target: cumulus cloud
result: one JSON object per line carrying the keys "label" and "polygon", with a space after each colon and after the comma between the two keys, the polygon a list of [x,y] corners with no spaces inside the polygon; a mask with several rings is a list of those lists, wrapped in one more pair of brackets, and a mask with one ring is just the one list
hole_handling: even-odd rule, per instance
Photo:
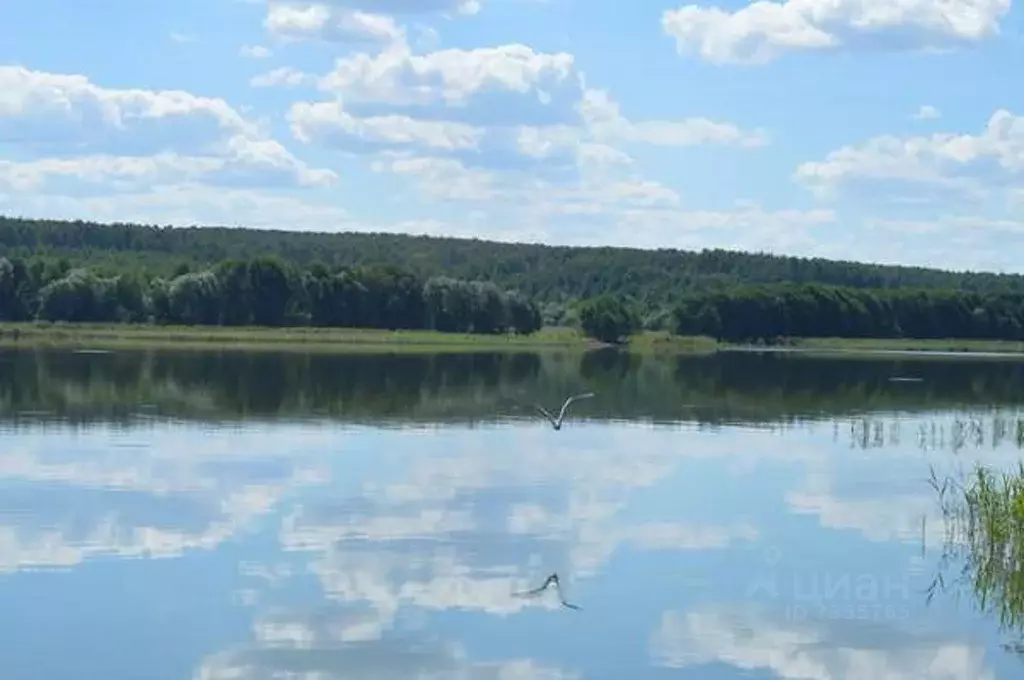
{"label": "cumulus cloud", "polygon": [[[308,458],[280,456],[278,447],[265,446],[266,434],[181,429],[157,431],[144,449],[112,447],[110,433],[99,428],[85,432],[20,433],[0,437],[5,453],[0,464],[0,573],[42,567],[71,567],[99,557],[136,558],[174,558],[193,550],[212,550],[247,527],[281,499],[285,488],[295,489],[322,477]],[[291,433],[310,447],[324,442],[323,435],[309,430]],[[247,479],[246,468],[261,465],[272,473],[260,480]],[[246,441],[247,461],[239,461],[233,452],[239,436]],[[53,452],[72,450],[80,455],[58,455]],[[202,439],[203,446],[193,446],[192,439]]]}
{"label": "cumulus cloud", "polygon": [[295,104],[288,115],[296,138],[307,143],[315,139],[326,144],[343,145],[347,142],[372,144],[377,143],[390,147],[411,146],[451,150],[478,148],[484,130],[467,125],[454,122],[419,120],[402,115],[393,115],[356,118],[346,112],[338,101],[314,103],[302,102]]}
{"label": "cumulus cloud", "polygon": [[998,34],[1000,21],[1010,12],[1011,0],[950,0],[943,2],[924,0],[757,0],[733,13],[719,8],[690,4],[666,11],[662,17],[662,30],[674,40],[680,54],[694,53],[704,60],[716,63],[765,64],[788,52],[851,49],[943,49],[974,44]]}
{"label": "cumulus cloud", "polygon": [[[585,210],[679,205],[678,192],[658,182],[622,172],[633,165],[630,146],[687,147],[712,144],[742,148],[764,146],[768,141],[766,133],[696,116],[672,120],[630,120],[606,91],[588,88],[570,53],[539,53],[522,43],[466,50],[454,49],[416,54],[403,38],[373,55],[362,53],[337,60],[332,71],[319,79],[319,88],[334,98],[320,102],[296,102],[288,113],[294,137],[304,143],[370,154],[391,154],[373,161],[373,169],[418,178],[426,196],[445,200],[502,201],[503,206],[548,203],[546,196],[558,196],[561,203],[590,203]],[[290,80],[299,81],[300,75],[288,73]]]}
{"label": "cumulus cloud", "polygon": [[262,126],[249,120],[222,99],[197,96],[181,90],[120,89],[103,87],[80,75],[47,73],[18,66],[0,66],[0,138],[30,158],[23,161],[4,161],[0,168],[0,180],[15,188],[39,187],[47,179],[62,177],[94,182],[104,178],[152,182],[177,181],[208,175],[218,181],[232,183],[322,185],[334,183],[338,177],[328,169],[312,169],[266,133]]}
{"label": "cumulus cloud", "polygon": [[123,156],[97,155],[68,158],[48,158],[22,162],[0,161],[0,183],[19,191],[35,191],[68,185],[63,180],[74,180],[79,190],[89,185],[100,189],[137,190],[156,184],[178,184],[202,181],[211,185],[228,186],[271,186],[294,184],[301,186],[329,186],[335,182],[336,176],[332,171],[311,169],[299,161],[274,140],[246,140],[235,138],[228,141],[226,151],[220,156],[184,156],[173,153],[159,153],[148,156]]}
{"label": "cumulus cloud", "polygon": [[913,117],[916,120],[931,120],[941,118],[941,113],[936,107],[929,105],[921,105]]}
{"label": "cumulus cloud", "polygon": [[292,67],[279,67],[258,75],[250,79],[250,85],[257,88],[278,87],[293,87],[315,83],[317,78]]}
{"label": "cumulus cloud", "polygon": [[782,680],[813,678],[823,680],[870,680],[878,677],[893,680],[992,680],[996,677],[985,661],[985,649],[951,637],[916,633],[893,624],[842,620],[793,621],[752,608],[719,608],[700,608],[687,613],[669,612],[664,615],[651,641],[652,652],[662,665],[674,668],[686,668],[708,664],[726,664],[744,672],[765,671]]}
{"label": "cumulus cloud", "polygon": [[239,51],[240,56],[251,59],[266,59],[272,56],[272,51],[267,47],[259,45],[250,46],[246,45],[241,47]]}
{"label": "cumulus cloud", "polygon": [[481,8],[481,0],[269,0],[263,26],[273,38],[288,42],[319,40],[348,43],[357,42],[382,42],[405,41],[405,30],[392,15],[419,15],[440,14],[444,16],[468,16],[477,14]]}
{"label": "cumulus cloud", "polygon": [[527,659],[496,661],[473,661],[461,646],[424,639],[338,640],[338,630],[345,630],[349,617],[346,612],[330,614],[331,619],[323,621],[295,615],[276,625],[258,624],[256,628],[257,639],[254,644],[211,655],[204,660],[195,677],[200,680],[224,680],[242,678],[253,680],[270,680],[284,677],[302,680],[350,677],[355,678],[414,678],[418,680],[440,680],[444,678],[457,678],[461,680],[575,680],[579,675]]}
{"label": "cumulus cloud", "polygon": [[768,143],[767,135],[762,131],[745,131],[733,124],[712,121],[702,117],[688,118],[676,121],[656,120],[632,121],[622,115],[619,104],[613,100],[607,90],[586,89],[578,108],[587,130],[598,141],[613,143],[618,142],[634,142],[662,146],[691,146],[714,143],[749,147],[763,146]]}
{"label": "cumulus cloud", "polygon": [[259,131],[257,126],[246,119],[222,99],[197,96],[180,90],[165,91],[103,88],[82,75],[51,73],[15,66],[0,66],[0,90],[5,94],[0,100],[0,140],[31,146],[87,152],[100,146],[118,142],[136,146],[139,152],[154,151],[171,143],[199,146],[222,139],[227,135],[256,136]]}
{"label": "cumulus cloud", "polygon": [[390,172],[400,176],[415,177],[424,192],[433,198],[458,201],[487,201],[497,198],[501,190],[495,174],[484,170],[467,168],[457,160],[453,159],[395,154],[391,154],[374,161],[371,166],[373,172]]}
{"label": "cumulus cloud", "polygon": [[1024,119],[1005,109],[1000,109],[993,113],[983,130],[976,134],[962,133],[938,133],[931,135],[904,138],[888,135],[873,138],[859,145],[846,146],[830,152],[823,160],[803,163],[796,169],[795,178],[810,189],[828,195],[846,186],[871,184],[875,189],[887,183],[890,191],[908,192],[915,189],[935,192],[931,196],[946,199],[951,191],[963,197],[984,197],[996,189],[1019,188],[1024,164]]}
{"label": "cumulus cloud", "polygon": [[[206,183],[183,182],[105,194],[85,195],[43,190],[35,192],[16,191],[5,194],[0,184],[0,212],[31,217],[72,220],[79,219],[106,222],[122,221],[182,225],[224,225],[263,228],[329,231],[382,229],[385,225],[366,224],[355,219],[343,208],[331,203],[234,187],[217,187]],[[420,233],[425,230],[419,223],[398,222],[386,226],[394,230],[406,229]]]}
{"label": "cumulus cloud", "polygon": [[[643,147],[686,148],[711,144],[750,150],[769,144],[768,133],[693,114],[642,118],[628,116],[608,92],[588,86],[572,53],[542,51],[521,43],[420,51],[399,21],[472,9],[469,3],[442,0],[423,3],[372,1],[272,2],[266,4],[265,26],[279,41],[332,40],[357,47],[321,74],[299,69],[299,64],[282,64],[250,78],[254,88],[298,88],[323,94],[292,103],[285,116],[296,145],[292,151],[271,136],[270,121],[254,119],[221,99],[176,91],[106,88],[86,78],[5,68],[0,81],[10,95],[0,100],[0,139],[15,139],[26,152],[0,162],[0,209],[114,219],[176,220],[291,227],[296,222],[307,225],[476,236],[485,227],[491,237],[578,243],[585,225],[601,226],[612,241],[660,245],[689,245],[701,223],[748,225],[753,214],[745,208],[703,212],[687,204],[684,188],[641,174],[634,159]],[[328,157],[331,150],[363,156],[370,170],[402,176],[427,201],[464,202],[444,224],[432,219],[375,224],[348,216],[336,197],[329,203],[293,195],[256,195],[246,189],[317,188],[340,181],[332,169],[311,167],[291,151]],[[789,240],[800,238],[806,226],[828,221],[824,211],[759,210],[765,224],[742,238],[757,244],[790,221]],[[239,52],[244,58],[265,59],[272,55],[267,47],[246,44]],[[238,212],[230,216],[215,200],[219,190]]]}
{"label": "cumulus cloud", "polygon": [[349,99],[398,105],[424,105],[442,103],[448,106],[463,106],[471,96],[490,91],[509,91],[521,94],[532,93],[543,98],[546,88],[560,86],[572,80],[575,58],[569,53],[540,53],[523,44],[511,44],[494,47],[470,49],[448,49],[417,55],[406,42],[400,40],[375,55],[360,53],[337,61],[332,72],[321,79],[321,89]]}
{"label": "cumulus cloud", "polygon": [[[406,431],[388,435],[390,457],[403,473],[397,478],[366,478],[357,494],[310,499],[285,516],[278,534],[287,555],[306,555],[327,596],[339,606],[369,608],[378,631],[409,606],[429,611],[460,609],[505,616],[534,607],[558,608],[557,598],[515,598],[512,593],[530,588],[556,568],[572,592],[575,583],[596,572],[616,549],[722,551],[759,537],[755,526],[728,518],[709,523],[679,521],[675,518],[654,522],[624,522],[619,516],[628,496],[669,476],[681,459],[657,446],[644,447],[645,454],[637,456],[623,442],[662,435],[645,430],[600,437],[601,441],[581,447],[591,452],[594,464],[582,470],[577,464],[582,442],[552,442],[539,427],[516,431],[514,437],[464,431],[440,433],[429,442]],[[494,454],[482,458],[473,453],[485,447]]]}
{"label": "cumulus cloud", "polygon": [[796,513],[812,514],[818,517],[821,526],[832,529],[855,530],[871,541],[911,541],[922,538],[922,517],[926,518],[925,529],[928,545],[938,545],[943,538],[942,517],[934,497],[925,491],[895,493],[857,497],[843,497],[836,493],[829,475],[810,475],[804,488],[788,492],[786,496],[787,505]]}
{"label": "cumulus cloud", "polygon": [[[531,153],[520,153],[521,141],[528,145],[531,132],[522,130],[535,121],[565,121],[572,115],[571,102],[554,102],[550,93],[559,88],[563,94],[578,89],[571,55],[538,53],[522,44],[472,50],[445,50],[415,56],[404,42],[394,44],[375,56],[363,53],[338,61],[331,73],[319,79],[319,88],[333,97],[323,102],[296,102],[288,115],[296,138],[303,142],[370,152],[421,148],[421,152],[437,153],[441,151],[464,164],[483,167],[522,167],[531,160],[544,160],[529,166],[540,172],[555,161],[575,163],[564,154],[556,160],[534,146]],[[544,131],[532,133],[540,146]]]}
{"label": "cumulus cloud", "polygon": [[369,13],[346,7],[323,4],[297,5],[271,3],[263,25],[270,34],[285,41],[300,41],[314,39],[351,42],[355,40],[380,41],[385,42],[397,40],[404,36],[404,32],[390,16]]}
{"label": "cumulus cloud", "polygon": [[484,0],[320,0],[314,4],[306,0],[270,0],[270,6],[293,5],[301,5],[308,6],[312,4],[334,7],[339,7],[366,12],[390,14],[406,14],[410,15],[436,13],[448,13],[466,15],[472,15],[478,13]]}
{"label": "cumulus cloud", "polygon": [[837,223],[837,215],[830,209],[797,210],[793,209],[771,210],[757,204],[740,201],[726,209],[704,210],[688,206],[684,196],[674,189],[657,181],[629,175],[606,174],[591,166],[574,181],[542,178],[531,172],[468,167],[457,159],[405,154],[398,154],[375,160],[371,167],[378,172],[390,172],[412,179],[425,196],[437,200],[471,203],[474,209],[486,211],[488,227],[498,233],[514,224],[535,240],[572,245],[592,244],[594,228],[600,228],[603,243],[628,247],[703,247],[707,233],[713,232],[719,244],[777,253],[780,249],[817,254],[822,242],[814,230]]}

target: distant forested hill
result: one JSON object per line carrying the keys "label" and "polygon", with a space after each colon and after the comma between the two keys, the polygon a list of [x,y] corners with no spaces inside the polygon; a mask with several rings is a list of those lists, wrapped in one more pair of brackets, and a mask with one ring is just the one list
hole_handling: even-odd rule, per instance
{"label": "distant forested hill", "polygon": [[246,259],[270,253],[304,266],[318,261],[329,266],[381,264],[394,265],[423,277],[442,274],[460,279],[480,279],[518,290],[541,302],[591,297],[603,293],[632,296],[650,307],[661,307],[675,301],[683,292],[731,288],[737,284],[816,283],[856,288],[884,288],[907,287],[985,292],[1024,292],[1024,276],[986,273],[962,273],[915,267],[902,267],[713,250],[697,252],[599,247],[563,247],[377,233],[318,233],[214,227],[171,228],[141,225],[32,220],[0,217],[0,255],[10,257],[47,255],[112,273],[145,269],[149,275],[166,275],[230,259]]}

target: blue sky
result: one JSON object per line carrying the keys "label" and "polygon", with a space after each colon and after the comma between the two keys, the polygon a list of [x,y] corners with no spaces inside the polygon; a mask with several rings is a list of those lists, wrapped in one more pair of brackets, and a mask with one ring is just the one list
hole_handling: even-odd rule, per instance
{"label": "blue sky", "polygon": [[0,29],[0,213],[20,215],[183,224],[221,224],[301,230],[379,230],[560,243],[696,248],[717,247],[963,268],[1024,271],[1024,122],[1022,12],[1008,0],[791,0],[784,2],[621,0],[183,0],[173,3],[37,1],[11,3]]}

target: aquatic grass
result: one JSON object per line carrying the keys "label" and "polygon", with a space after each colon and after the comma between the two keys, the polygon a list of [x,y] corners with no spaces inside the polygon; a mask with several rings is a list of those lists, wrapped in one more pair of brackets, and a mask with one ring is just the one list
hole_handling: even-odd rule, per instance
{"label": "aquatic grass", "polygon": [[[1024,461],[1018,461],[1015,468],[1007,471],[995,471],[979,464],[960,482],[948,478],[940,484],[933,469],[930,482],[939,493],[946,531],[946,543],[943,556],[944,561],[956,560],[962,563],[960,577],[969,583],[979,608],[984,613],[996,615],[1002,628],[1018,638],[1011,646],[1024,641]],[[940,573],[937,584],[945,585]]]}

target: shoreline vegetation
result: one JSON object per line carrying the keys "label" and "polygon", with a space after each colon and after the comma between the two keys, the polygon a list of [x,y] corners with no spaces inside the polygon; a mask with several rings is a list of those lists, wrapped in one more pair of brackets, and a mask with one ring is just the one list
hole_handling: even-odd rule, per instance
{"label": "shoreline vegetation", "polygon": [[[561,351],[582,352],[615,346],[592,339],[572,328],[545,328],[528,335],[453,333],[430,330],[394,330],[347,328],[281,327],[166,326],[151,324],[121,324],[22,322],[18,323],[0,323],[0,348],[54,348],[87,350],[140,349],[167,349],[260,350],[341,353],[361,351],[402,352],[520,352]],[[627,347],[634,352],[713,352],[719,345],[713,339],[680,337],[664,333],[649,332],[635,336]]]}
{"label": "shoreline vegetation", "polygon": [[998,340],[882,338],[792,338],[775,345],[720,342],[705,336],[680,336],[665,332],[642,331],[630,337],[627,345],[600,342],[571,327],[546,327],[528,335],[455,333],[432,330],[392,330],[329,327],[241,327],[103,323],[45,322],[0,322],[0,348],[97,350],[164,349],[186,350],[193,349],[254,351],[262,350],[331,353],[370,351],[393,353],[416,352],[579,352],[617,348],[631,353],[700,354],[728,351],[858,355],[897,352],[967,356],[979,354],[1024,355],[1024,342]]}
{"label": "shoreline vegetation", "polygon": [[308,235],[240,229],[150,227],[142,225],[0,219],[0,345],[41,345],[99,349],[132,347],[290,349],[313,351],[510,351],[624,349],[634,353],[699,353],[731,351],[826,353],[842,357],[902,351],[907,356],[961,355],[1020,356],[1024,350],[1024,276],[968,273],[714,251],[641,251],[611,248],[563,248],[375,234]]}

